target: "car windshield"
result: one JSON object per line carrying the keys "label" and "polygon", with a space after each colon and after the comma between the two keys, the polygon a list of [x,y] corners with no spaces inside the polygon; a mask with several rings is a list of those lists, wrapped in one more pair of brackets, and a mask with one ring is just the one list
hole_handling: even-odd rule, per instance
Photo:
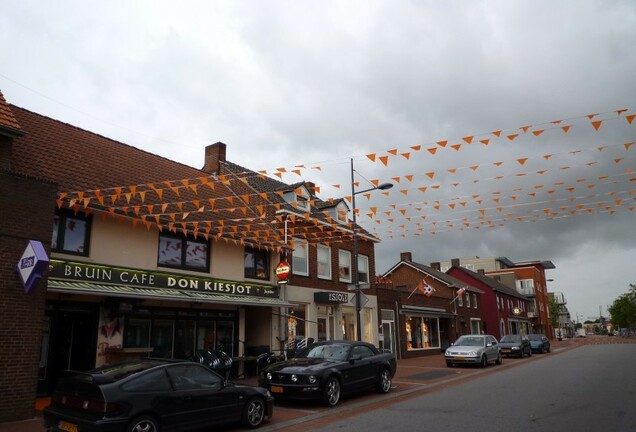
{"label": "car windshield", "polygon": [[462,336],[456,341],[455,345],[460,346],[476,346],[480,347],[485,345],[484,344],[485,338],[481,337],[471,336]]}
{"label": "car windshield", "polygon": [[521,342],[521,336],[519,335],[506,335],[501,338],[501,342],[504,343],[509,343],[513,342],[513,343],[517,342]]}
{"label": "car windshield", "polygon": [[333,361],[342,361],[346,360],[349,348],[349,345],[343,344],[329,344],[327,345],[314,345],[303,350],[294,357],[297,358],[306,358],[323,359]]}
{"label": "car windshield", "polygon": [[541,341],[543,335],[537,334],[531,334],[529,335],[528,336],[529,340],[534,341]]}

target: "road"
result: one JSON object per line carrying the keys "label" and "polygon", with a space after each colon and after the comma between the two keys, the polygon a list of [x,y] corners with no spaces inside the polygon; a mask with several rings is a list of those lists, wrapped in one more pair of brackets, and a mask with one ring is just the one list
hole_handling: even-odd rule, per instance
{"label": "road", "polygon": [[353,432],[423,430],[451,432],[543,431],[586,431],[636,431],[636,344],[596,345],[589,344],[555,355],[546,355],[536,361],[527,361],[508,368],[504,367],[495,373],[483,374],[466,382],[431,393],[388,405],[378,409],[312,429],[301,428],[303,431],[330,432],[338,430]]}

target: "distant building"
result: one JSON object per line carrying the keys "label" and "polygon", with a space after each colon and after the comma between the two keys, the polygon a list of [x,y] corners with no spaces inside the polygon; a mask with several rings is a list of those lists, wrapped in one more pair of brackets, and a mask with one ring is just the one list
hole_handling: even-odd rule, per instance
{"label": "distant building", "polygon": [[529,300],[527,315],[531,320],[530,332],[535,333],[542,333],[551,338],[553,333],[549,318],[546,270],[556,268],[551,261],[542,261],[538,260],[514,262],[504,257],[490,257],[482,258],[474,255],[474,257],[458,258],[433,264],[445,271],[453,267],[463,267],[473,271],[483,269],[485,274],[514,289]]}

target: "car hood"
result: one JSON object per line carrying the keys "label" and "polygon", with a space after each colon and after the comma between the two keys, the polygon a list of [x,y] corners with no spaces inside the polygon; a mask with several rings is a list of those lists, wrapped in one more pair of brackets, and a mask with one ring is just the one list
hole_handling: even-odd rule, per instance
{"label": "car hood", "polygon": [[470,351],[480,351],[484,349],[484,347],[471,346],[453,345],[454,346],[450,346],[447,350],[454,352],[455,351],[463,351],[461,352]]}
{"label": "car hood", "polygon": [[310,373],[313,371],[318,371],[332,366],[336,364],[336,362],[330,361],[324,359],[310,358],[295,358],[288,360],[274,363],[267,367],[266,372],[297,373]]}

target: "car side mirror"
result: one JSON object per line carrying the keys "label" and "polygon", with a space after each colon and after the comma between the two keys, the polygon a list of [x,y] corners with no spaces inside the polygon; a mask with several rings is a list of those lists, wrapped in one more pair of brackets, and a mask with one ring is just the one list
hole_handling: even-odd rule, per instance
{"label": "car side mirror", "polygon": [[486,344],[486,347],[490,347],[494,345],[494,344],[490,342]]}
{"label": "car side mirror", "polygon": [[355,355],[351,357],[349,362],[351,363],[349,364],[354,364],[356,360],[357,361],[358,361],[362,359],[362,356],[360,355]]}

